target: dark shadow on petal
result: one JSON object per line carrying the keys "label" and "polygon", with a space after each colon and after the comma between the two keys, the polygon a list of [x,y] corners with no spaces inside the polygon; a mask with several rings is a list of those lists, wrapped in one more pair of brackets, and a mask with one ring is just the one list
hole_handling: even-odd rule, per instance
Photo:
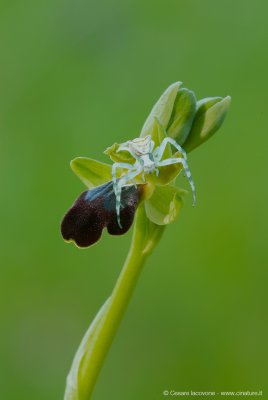
{"label": "dark shadow on petal", "polygon": [[65,215],[61,224],[61,232],[64,239],[68,241],[74,241],[80,247],[87,247],[95,243],[100,239],[103,229],[107,227],[108,232],[113,235],[120,235],[126,233],[132,225],[136,209],[141,199],[144,185],[138,185],[137,187],[133,185],[127,186],[122,188],[120,217],[122,228],[120,228],[117,222],[117,218],[115,206],[115,196],[112,181],[105,184],[84,192],[80,195],[68,212]]}

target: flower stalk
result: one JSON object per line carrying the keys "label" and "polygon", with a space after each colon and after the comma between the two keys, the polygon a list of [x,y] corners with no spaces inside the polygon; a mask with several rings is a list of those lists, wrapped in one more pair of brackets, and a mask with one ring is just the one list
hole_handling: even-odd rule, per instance
{"label": "flower stalk", "polygon": [[147,257],[149,256],[161,237],[164,230],[164,226],[158,226],[149,221],[145,217],[145,211],[143,205],[138,209],[136,214],[131,246],[122,270],[111,295],[104,304],[97,315],[86,333],[76,354],[70,371],[67,380],[65,395],[64,400],[89,400],[93,390],[104,360],[109,349],[128,304],[133,291]]}

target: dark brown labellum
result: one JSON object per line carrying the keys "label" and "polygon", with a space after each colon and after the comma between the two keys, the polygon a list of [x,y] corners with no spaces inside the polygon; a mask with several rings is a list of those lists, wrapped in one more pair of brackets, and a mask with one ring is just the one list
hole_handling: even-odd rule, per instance
{"label": "dark brown labellum", "polygon": [[121,235],[127,232],[133,223],[135,212],[142,197],[143,185],[130,185],[122,188],[121,200],[120,219],[122,227],[121,229],[117,222],[116,210],[115,206],[116,202],[113,187],[113,183],[110,181],[102,185],[86,191],[79,196],[73,205],[65,215],[61,224],[61,232],[64,239],[68,241],[74,241],[80,247],[87,247],[95,243],[100,239],[103,229],[107,227],[108,232],[113,235]]}

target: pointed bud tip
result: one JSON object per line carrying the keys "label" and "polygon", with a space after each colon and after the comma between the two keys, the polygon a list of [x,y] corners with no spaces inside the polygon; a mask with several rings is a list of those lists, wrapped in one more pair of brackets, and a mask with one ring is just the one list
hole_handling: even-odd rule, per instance
{"label": "pointed bud tip", "polygon": [[224,98],[223,98],[222,102],[224,102],[227,106],[228,108],[231,103],[232,99],[230,95],[229,95],[227,96]]}

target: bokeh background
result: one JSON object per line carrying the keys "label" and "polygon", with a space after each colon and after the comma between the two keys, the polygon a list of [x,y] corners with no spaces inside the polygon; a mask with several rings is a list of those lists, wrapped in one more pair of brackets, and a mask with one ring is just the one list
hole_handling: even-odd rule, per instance
{"label": "bokeh background", "polygon": [[59,226],[62,216],[84,187],[69,168],[69,161],[76,156],[88,156],[106,161],[103,150],[110,145],[137,136],[153,104],[169,84],[180,79],[200,97],[231,95],[233,100],[229,114],[221,130],[208,142],[190,154],[190,165],[197,189],[197,207],[192,210],[190,195],[179,219],[170,226],[145,268],[98,381],[93,398],[97,400],[112,399],[144,400],[163,399],[162,390],[213,390],[217,391],[246,390],[267,390],[268,329],[267,258],[267,154],[268,136],[267,111],[268,29],[267,22],[268,6],[265,0],[246,0],[88,1],[48,0],[44,2],[4,0],[0,6],[0,41],[1,45],[0,88],[1,266],[0,392],[2,400],[57,400],[63,397],[66,376],[76,349],[91,320],[112,289],[128,250],[131,232],[123,237],[112,237],[105,233],[100,244],[87,250],[80,250],[60,239]]}

